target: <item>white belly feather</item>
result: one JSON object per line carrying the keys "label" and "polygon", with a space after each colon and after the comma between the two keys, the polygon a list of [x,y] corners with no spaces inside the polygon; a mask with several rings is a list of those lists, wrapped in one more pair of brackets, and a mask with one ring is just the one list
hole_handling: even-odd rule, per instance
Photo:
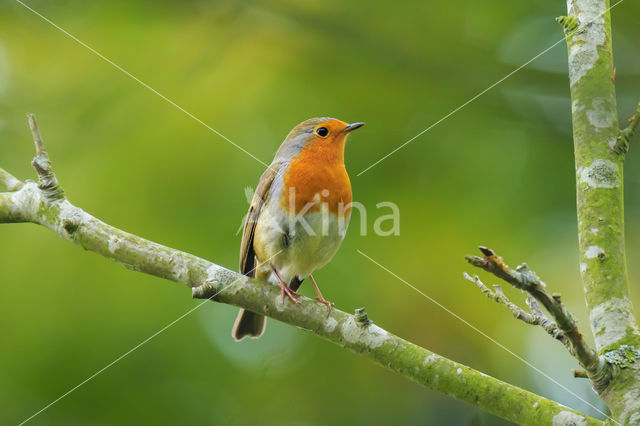
{"label": "white belly feather", "polygon": [[[304,279],[315,270],[327,264],[334,256],[343,241],[349,218],[343,219],[327,211],[308,213],[301,217],[297,221],[289,216],[283,207],[279,205],[279,201],[268,198],[259,217],[254,236],[254,248],[263,273],[272,265],[276,268],[284,281],[288,283],[296,276]],[[276,283],[275,277],[271,276],[269,280]],[[302,217],[307,225],[303,225]]]}

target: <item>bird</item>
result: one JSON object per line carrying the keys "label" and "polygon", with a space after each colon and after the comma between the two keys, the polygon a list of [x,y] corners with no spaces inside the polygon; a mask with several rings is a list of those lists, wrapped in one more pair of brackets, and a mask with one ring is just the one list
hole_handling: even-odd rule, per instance
{"label": "bird", "polygon": [[[330,312],[334,304],[324,298],[311,273],[329,263],[338,250],[344,238],[351,214],[352,191],[349,177],[344,162],[344,153],[347,137],[352,131],[364,126],[363,122],[348,123],[334,118],[322,117],[308,119],[298,124],[291,130],[278,149],[272,162],[260,177],[244,223],[240,252],[239,266],[241,274],[280,286],[283,304],[287,297],[292,303],[300,304],[297,291],[304,280],[309,278],[317,295],[316,300],[326,306]],[[267,318],[252,311],[241,309],[233,326],[232,335],[237,342],[246,337],[258,338],[264,334]]]}

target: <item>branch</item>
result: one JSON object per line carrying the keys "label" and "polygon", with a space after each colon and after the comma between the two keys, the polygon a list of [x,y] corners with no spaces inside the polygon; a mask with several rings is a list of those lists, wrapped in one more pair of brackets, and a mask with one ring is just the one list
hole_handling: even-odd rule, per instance
{"label": "branch", "polygon": [[301,306],[282,301],[279,288],[271,284],[259,282],[193,255],[158,244],[108,225],[62,198],[51,197],[48,189],[29,181],[14,193],[0,193],[0,222],[32,222],[43,226],[86,249],[113,260],[130,269],[184,284],[191,288],[193,297],[239,306],[303,329],[369,359],[373,362],[424,386],[477,406],[491,413],[517,423],[567,425],[571,424],[600,425],[604,423],[558,403],[499,380],[443,357],[389,333],[371,322],[364,310],[359,310],[355,316],[334,308],[328,315],[325,306],[305,297],[300,297]]}
{"label": "branch", "polygon": [[518,319],[530,325],[539,325],[550,335],[565,345],[569,349],[571,349],[571,345],[564,332],[558,328],[556,324],[547,317],[540,309],[535,299],[529,294],[527,297],[526,302],[532,312],[528,312],[509,300],[503,292],[501,286],[497,284],[493,285],[494,291],[492,291],[476,276],[472,277],[465,272],[463,275],[466,279],[474,283],[487,297],[508,308],[516,319]]}
{"label": "branch", "polygon": [[64,192],[60,187],[55,174],[53,171],[49,157],[42,140],[37,123],[33,114],[27,114],[29,126],[31,131],[34,142],[36,154],[31,163],[38,175],[39,181],[38,186],[45,194],[49,200],[56,200],[64,198]]}
{"label": "branch", "polygon": [[615,154],[619,155],[623,155],[627,153],[629,148],[629,143],[635,132],[637,128],[640,123],[640,102],[635,112],[628,120],[628,126],[620,131],[618,135],[615,143],[612,149]]}
{"label": "branch", "polygon": [[515,318],[531,325],[537,324],[536,320],[531,313],[529,313],[513,303],[504,295],[500,285],[493,285],[494,290],[489,289],[479,278],[477,275],[472,277],[464,271],[463,277],[476,285],[484,295],[509,309]]}
{"label": "branch", "polygon": [[583,370],[579,370],[575,369],[573,372],[574,378],[588,378],[588,377],[587,373]]}
{"label": "branch", "polygon": [[6,171],[0,167],[0,185],[10,192],[15,191],[21,188],[24,182],[22,182]]}
{"label": "branch", "polygon": [[[628,284],[625,257],[623,213],[623,158],[612,151],[619,134],[614,85],[609,77],[613,71],[610,16],[607,10],[608,2],[604,0],[568,0],[567,5],[570,16],[574,16],[581,22],[591,22],[584,33],[567,37],[569,52],[569,73],[571,86],[573,133],[576,168],[578,225],[581,271],[588,307],[591,313],[591,323],[597,348],[601,351],[634,336],[638,337],[637,327],[628,297]],[[637,124],[637,119],[632,119],[631,128],[625,133],[630,134]]]}
{"label": "branch", "polygon": [[[607,386],[611,378],[610,366],[602,359],[595,352],[585,341],[578,328],[577,324],[562,302],[560,296],[556,294],[552,295],[547,291],[545,283],[523,263],[514,270],[504,263],[492,250],[485,247],[480,247],[483,257],[467,255],[466,260],[472,265],[491,273],[516,288],[527,292],[533,300],[528,302],[531,314],[518,307],[511,307],[512,303],[501,292],[492,297],[507,307],[513,312],[519,313],[516,317],[530,324],[540,325],[552,336],[564,344],[578,361],[585,369],[597,389],[602,389]],[[551,315],[555,322],[548,319],[539,308],[536,301],[540,303]],[[475,279],[474,281],[486,295],[488,293],[479,284],[481,280]]]}
{"label": "branch", "polygon": [[[638,124],[638,111],[632,120],[629,128],[620,133],[614,83],[614,67],[610,7],[618,5],[607,0],[566,0],[568,16],[577,20],[585,31],[566,35],[572,112],[573,137],[575,160],[580,270],[596,349],[606,359],[625,359],[624,354],[640,352],[640,334],[629,297],[629,285],[625,252],[623,170],[625,145],[621,148],[619,142],[630,136]],[[640,365],[632,356],[623,368],[616,366],[613,370],[613,379],[607,389],[599,389],[599,393],[611,410],[613,417],[623,424],[640,422]]]}

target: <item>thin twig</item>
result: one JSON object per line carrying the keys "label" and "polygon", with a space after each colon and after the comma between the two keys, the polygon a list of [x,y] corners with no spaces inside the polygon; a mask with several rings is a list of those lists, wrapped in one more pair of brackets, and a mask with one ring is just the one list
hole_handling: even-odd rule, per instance
{"label": "thin twig", "polygon": [[[528,302],[532,315],[538,318],[539,324],[552,336],[563,343],[586,371],[591,378],[596,388],[606,387],[611,378],[611,372],[609,367],[586,342],[579,330],[576,322],[563,304],[559,295],[548,293],[546,284],[524,263],[520,265],[514,270],[504,263],[501,257],[497,256],[493,250],[481,246],[480,250],[484,256],[466,256],[466,260],[471,264],[484,270],[509,283],[514,287],[527,292],[531,298]],[[554,320],[552,321],[544,315],[538,306],[537,301],[550,313]]]}
{"label": "thin twig", "polygon": [[635,132],[640,124],[640,103],[639,103],[635,112],[628,120],[629,125],[620,131],[617,138],[615,143],[612,149],[614,153],[619,155],[626,154],[629,148],[629,143],[635,133]]}
{"label": "thin twig", "polygon": [[4,186],[7,191],[11,192],[19,190],[23,186],[23,182],[16,178],[8,172],[1,168],[0,169],[0,185]]}
{"label": "thin twig", "polygon": [[49,200],[58,200],[64,198],[64,192],[59,185],[56,175],[53,171],[47,151],[45,150],[41,135],[39,131],[35,116],[32,114],[27,114],[30,129],[33,137],[36,154],[31,163],[38,175],[38,187],[43,190]]}
{"label": "thin twig", "polygon": [[575,378],[589,378],[586,372],[583,370],[574,369],[573,372],[574,379]]}
{"label": "thin twig", "polygon": [[568,348],[570,349],[570,343],[568,339],[563,331],[559,329],[555,322],[548,318],[540,308],[537,301],[530,295],[532,294],[527,294],[526,302],[531,311],[533,316],[538,320],[537,324],[544,328],[547,333],[562,343]]}
{"label": "thin twig", "polygon": [[34,114],[27,114],[29,126],[34,140],[35,150],[37,155],[44,155],[48,157],[48,155],[44,147],[35,116]]}
{"label": "thin twig", "polygon": [[509,309],[515,318],[531,325],[537,325],[536,320],[532,315],[509,300],[504,294],[500,286],[498,285],[494,285],[494,292],[482,282],[477,275],[472,277],[464,271],[463,273],[464,278],[476,285],[484,295],[498,303],[503,305]]}
{"label": "thin twig", "polygon": [[540,309],[535,299],[528,295],[527,302],[531,312],[528,312],[511,301],[503,292],[501,286],[497,284],[493,285],[494,291],[492,291],[482,282],[478,276],[472,277],[465,272],[463,274],[466,279],[474,283],[487,297],[508,308],[516,319],[518,319],[530,325],[540,325],[549,335],[558,340],[570,349],[570,344],[565,334],[558,328],[556,324],[545,315]]}

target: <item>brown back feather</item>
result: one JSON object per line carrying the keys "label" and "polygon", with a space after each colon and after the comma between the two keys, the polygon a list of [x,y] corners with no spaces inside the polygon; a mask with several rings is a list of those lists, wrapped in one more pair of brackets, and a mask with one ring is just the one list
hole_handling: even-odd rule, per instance
{"label": "brown back feather", "polygon": [[260,178],[249,209],[244,226],[240,251],[239,268],[241,273],[250,277],[255,277],[255,251],[253,245],[255,229],[263,206],[268,196],[272,184],[280,169],[280,163],[272,163],[265,171]]}

